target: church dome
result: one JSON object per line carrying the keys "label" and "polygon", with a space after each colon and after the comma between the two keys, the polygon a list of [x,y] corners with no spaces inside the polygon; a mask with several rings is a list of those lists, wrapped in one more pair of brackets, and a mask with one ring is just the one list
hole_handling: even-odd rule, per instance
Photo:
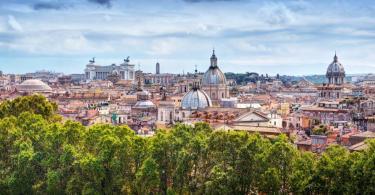
{"label": "church dome", "polygon": [[19,92],[23,92],[32,93],[37,92],[44,93],[48,93],[52,92],[52,88],[45,83],[40,80],[34,79],[28,79],[30,80],[26,80],[20,84],[16,87]]}
{"label": "church dome", "polygon": [[205,85],[224,85],[226,84],[226,80],[225,76],[222,72],[218,67],[210,67],[203,76],[202,80],[202,84]]}
{"label": "church dome", "polygon": [[193,110],[200,109],[204,108],[209,107],[212,105],[210,97],[202,90],[198,89],[193,89],[183,96],[181,103],[181,107],[184,109],[188,109]]}
{"label": "church dome", "polygon": [[155,108],[155,104],[150,100],[150,93],[148,91],[142,90],[137,92],[137,101],[135,105],[134,104],[134,108],[142,109]]}
{"label": "church dome", "polygon": [[148,100],[139,100],[134,106],[134,108],[141,109],[145,109],[154,108],[156,107],[154,103],[152,101]]}
{"label": "church dome", "polygon": [[217,59],[215,54],[215,50],[213,50],[213,53],[210,59],[211,60],[211,64],[209,68],[205,73],[203,76],[202,81],[203,86],[212,85],[226,85],[226,77],[217,65]]}
{"label": "church dome", "polygon": [[326,77],[344,77],[345,75],[345,71],[343,66],[338,60],[338,58],[336,54],[335,54],[333,62],[328,66],[326,74]]}

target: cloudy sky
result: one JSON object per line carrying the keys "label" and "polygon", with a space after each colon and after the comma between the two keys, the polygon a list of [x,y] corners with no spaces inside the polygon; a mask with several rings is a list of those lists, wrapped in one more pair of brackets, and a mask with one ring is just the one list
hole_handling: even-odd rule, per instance
{"label": "cloudy sky", "polygon": [[177,73],[193,71],[195,64],[200,71],[205,71],[209,65],[209,58],[214,47],[219,60],[219,66],[226,72],[252,72],[295,75],[324,74],[327,65],[331,62],[336,49],[340,61],[344,64],[347,73],[358,73],[375,72],[375,2],[370,0],[211,0],[0,0],[0,70],[7,73],[21,73],[39,70],[49,70],[68,73],[81,73],[90,58],[95,56],[98,63],[104,65],[120,62],[129,55],[132,63],[139,64],[141,69],[147,72],[153,72],[157,61],[161,62],[161,71]]}

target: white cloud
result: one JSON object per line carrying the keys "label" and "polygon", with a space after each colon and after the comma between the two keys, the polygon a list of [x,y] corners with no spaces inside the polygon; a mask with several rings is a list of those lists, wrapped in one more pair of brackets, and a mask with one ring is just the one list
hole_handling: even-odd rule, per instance
{"label": "white cloud", "polygon": [[[175,64],[183,64],[187,68],[191,68],[195,64],[208,65],[211,47],[215,46],[220,62],[223,62],[223,70],[230,71],[243,71],[237,67],[255,64],[263,66],[266,73],[273,66],[299,66],[306,65],[306,71],[315,64],[324,67],[331,61],[334,50],[338,50],[343,59],[343,63],[348,63],[352,67],[363,65],[370,66],[375,60],[371,54],[375,47],[374,40],[374,29],[375,22],[373,12],[358,12],[357,5],[350,9],[345,9],[345,15],[340,3],[335,9],[331,8],[329,3],[302,1],[264,1],[260,0],[231,2],[227,1],[215,2],[204,4],[179,4],[172,0],[162,0],[155,3],[145,0],[135,1],[118,2],[111,8],[93,9],[94,5],[81,4],[61,10],[43,11],[27,10],[27,6],[12,6],[18,9],[10,9],[5,6],[0,6],[0,52],[11,52],[19,56],[23,55],[37,57],[46,55],[58,58],[75,59],[82,56],[100,56],[103,61],[105,57],[110,60],[129,55],[136,61],[140,60],[151,64],[153,69],[155,59],[165,59],[163,66],[165,71],[176,72]],[[122,2],[128,5],[121,7]],[[72,2],[77,0],[68,0]]]}
{"label": "white cloud", "polygon": [[23,27],[21,25],[16,19],[13,15],[8,15],[8,24],[11,29],[15,31],[21,32],[23,31]]}
{"label": "white cloud", "polygon": [[167,38],[165,39],[152,41],[151,46],[148,52],[149,54],[159,56],[169,55],[175,52],[178,52],[179,48],[182,48],[182,43],[176,39]]}
{"label": "white cloud", "polygon": [[293,23],[295,21],[295,17],[293,12],[284,4],[282,3],[266,3],[259,11],[259,17],[269,24],[274,25],[284,25]]}
{"label": "white cloud", "polygon": [[7,47],[12,50],[21,51],[33,54],[51,55],[64,54],[71,54],[75,55],[80,54],[88,54],[96,52],[106,52],[114,50],[110,45],[102,45],[90,42],[86,38],[83,34],[74,32],[44,32],[46,33],[30,34],[24,35],[14,41],[7,44]]}

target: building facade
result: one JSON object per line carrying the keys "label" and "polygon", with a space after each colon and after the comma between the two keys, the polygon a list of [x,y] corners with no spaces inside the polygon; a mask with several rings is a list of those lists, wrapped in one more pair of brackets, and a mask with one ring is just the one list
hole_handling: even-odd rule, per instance
{"label": "building facade", "polygon": [[119,65],[114,64],[105,66],[102,66],[95,63],[95,58],[94,58],[88,62],[90,63],[86,65],[85,72],[85,76],[86,80],[107,80],[109,75],[119,75],[120,79],[123,80],[130,80],[134,81],[135,76],[135,72],[134,68],[135,66],[136,65],[128,63],[130,62],[129,57],[126,60],[125,58],[123,63]]}

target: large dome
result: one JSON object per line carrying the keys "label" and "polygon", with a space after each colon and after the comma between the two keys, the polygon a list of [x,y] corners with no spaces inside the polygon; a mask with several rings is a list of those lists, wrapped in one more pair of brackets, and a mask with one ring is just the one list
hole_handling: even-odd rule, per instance
{"label": "large dome", "polygon": [[134,106],[134,108],[143,109],[155,108],[155,104],[152,101],[148,100],[139,100]]}
{"label": "large dome", "polygon": [[338,58],[336,54],[335,54],[333,62],[328,66],[326,74],[326,77],[342,77],[340,76],[344,77],[345,75],[345,71],[343,66],[338,60]]}
{"label": "large dome", "polygon": [[202,90],[198,89],[191,89],[187,94],[186,93],[182,99],[181,106],[184,109],[188,109],[193,110],[200,109],[204,108],[209,107],[212,105],[210,97]]}
{"label": "large dome", "polygon": [[142,109],[155,108],[155,104],[151,101],[149,100],[150,96],[150,93],[148,91],[142,90],[143,91],[138,91],[137,94],[137,102],[134,107],[135,108]]}
{"label": "large dome", "polygon": [[203,76],[202,81],[203,86],[212,85],[226,85],[226,77],[217,65],[217,59],[215,54],[215,50],[213,50],[213,53],[210,59],[211,60],[211,64],[209,68],[205,73]]}
{"label": "large dome", "polygon": [[45,83],[39,80],[35,79],[28,79],[30,80],[26,80],[19,85],[17,86],[17,90],[20,92],[35,93],[33,92],[48,93],[52,92],[52,88],[50,87]]}
{"label": "large dome", "polygon": [[224,85],[226,84],[226,80],[225,76],[220,69],[216,66],[217,67],[211,67],[207,70],[202,79],[202,84],[205,85]]}

